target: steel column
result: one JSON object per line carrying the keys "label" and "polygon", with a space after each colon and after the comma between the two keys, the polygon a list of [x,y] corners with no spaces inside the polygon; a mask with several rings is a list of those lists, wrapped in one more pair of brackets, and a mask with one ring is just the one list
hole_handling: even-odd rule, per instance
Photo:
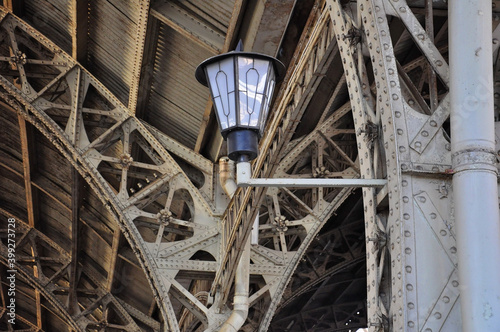
{"label": "steel column", "polygon": [[500,324],[500,262],[497,255],[500,251],[500,231],[495,147],[494,124],[492,58],[492,10],[491,1],[485,0],[449,2],[451,126],[454,197],[460,291],[463,331],[492,331],[497,329]]}

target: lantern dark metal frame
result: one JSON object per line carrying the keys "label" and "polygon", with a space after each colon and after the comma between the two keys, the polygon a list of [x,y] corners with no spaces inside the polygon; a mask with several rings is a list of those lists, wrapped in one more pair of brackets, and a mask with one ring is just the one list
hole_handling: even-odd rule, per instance
{"label": "lantern dark metal frame", "polygon": [[[258,153],[258,140],[262,137],[274,90],[274,86],[283,78],[285,71],[284,65],[278,60],[273,57],[257,53],[241,51],[241,41],[236,50],[209,58],[201,63],[197,68],[195,74],[197,80],[202,84],[209,87],[217,117],[219,128],[223,137],[227,141],[228,157],[233,160],[251,160],[256,158]],[[219,83],[216,77],[209,77],[209,67],[215,64],[219,66],[217,73],[221,79],[226,80],[225,90],[213,83]],[[256,90],[250,91],[249,86],[254,86]],[[240,89],[242,85],[246,86],[246,91]],[[249,84],[250,79],[254,79],[251,83],[256,83],[255,85]],[[266,69],[265,72],[259,72],[258,69]],[[242,98],[246,98],[247,103],[242,102]],[[258,65],[263,67],[257,69]],[[211,70],[217,68],[212,66]],[[248,95],[253,92],[253,96]]]}

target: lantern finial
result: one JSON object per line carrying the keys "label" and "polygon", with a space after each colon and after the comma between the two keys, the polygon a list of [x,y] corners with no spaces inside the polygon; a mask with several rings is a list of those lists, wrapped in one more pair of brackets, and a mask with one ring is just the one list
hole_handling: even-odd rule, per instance
{"label": "lantern finial", "polygon": [[240,39],[235,49],[235,51],[239,52],[243,52],[243,44],[241,39]]}

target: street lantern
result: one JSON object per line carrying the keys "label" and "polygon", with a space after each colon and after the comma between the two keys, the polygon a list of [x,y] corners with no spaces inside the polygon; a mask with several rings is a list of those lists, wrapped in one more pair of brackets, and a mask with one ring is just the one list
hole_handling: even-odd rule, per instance
{"label": "street lantern", "polygon": [[261,54],[241,51],[241,41],[236,50],[207,59],[198,66],[195,73],[197,80],[202,84],[209,87],[214,105],[222,136],[227,141],[228,157],[232,160],[237,162],[236,167],[237,185],[241,187],[288,187],[301,188],[324,187],[384,187],[388,181],[384,179],[346,179],[266,178],[253,178],[250,160],[256,159],[258,152],[258,140],[262,137],[275,84],[282,78],[285,71],[284,65],[275,58]]}
{"label": "street lantern", "polygon": [[241,51],[241,41],[236,50],[207,59],[198,66],[195,73],[197,80],[202,84],[209,87],[222,136],[227,141],[228,151],[228,157],[233,160],[238,161],[242,159],[251,160],[257,158],[258,148],[258,139],[262,137],[275,84],[281,80],[285,71],[284,65],[275,58],[263,54]]}

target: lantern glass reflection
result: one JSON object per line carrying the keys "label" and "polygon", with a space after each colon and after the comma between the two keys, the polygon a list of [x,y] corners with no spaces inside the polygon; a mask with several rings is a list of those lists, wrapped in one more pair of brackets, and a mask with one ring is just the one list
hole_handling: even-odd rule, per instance
{"label": "lantern glass reflection", "polygon": [[227,58],[217,62],[213,63],[206,66],[206,70],[210,88],[212,93],[212,97],[218,117],[221,130],[227,130],[231,127],[236,126],[236,120],[235,116],[236,108],[236,96],[234,76],[235,76],[233,59]]}
{"label": "lantern glass reflection", "polygon": [[[228,139],[228,155],[232,158],[237,155],[250,154],[253,159],[257,153],[258,138],[262,137],[276,80],[282,77],[284,66],[276,59],[266,55],[237,51],[233,51],[206,60],[197,67],[196,77],[200,83],[209,86],[221,133],[224,139]],[[253,142],[247,143],[240,143],[243,138]]]}

